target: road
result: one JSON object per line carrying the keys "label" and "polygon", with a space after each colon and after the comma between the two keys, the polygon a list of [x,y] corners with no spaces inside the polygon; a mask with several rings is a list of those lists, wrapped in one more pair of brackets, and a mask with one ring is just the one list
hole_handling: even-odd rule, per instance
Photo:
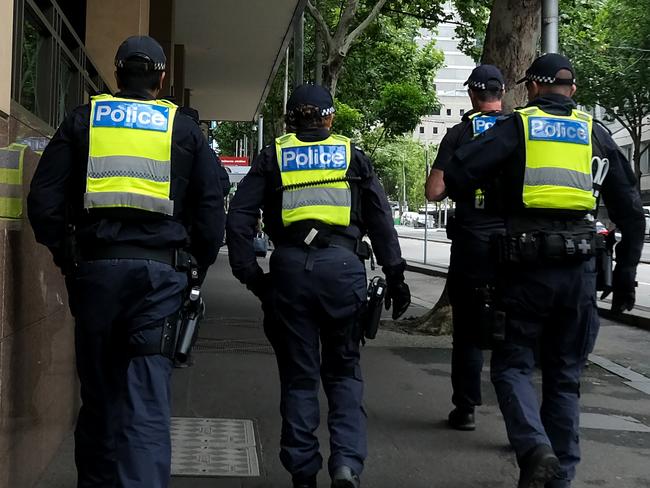
{"label": "road", "polygon": [[[396,226],[400,240],[403,256],[408,261],[419,263],[424,263],[424,229],[415,229],[403,226]],[[446,237],[445,233],[429,229],[427,238],[433,241],[427,241],[427,255],[426,264],[447,267],[449,263],[450,242]],[[642,261],[637,270],[637,279],[638,283],[637,294],[637,307],[650,313],[650,243],[646,243],[643,250]]]}

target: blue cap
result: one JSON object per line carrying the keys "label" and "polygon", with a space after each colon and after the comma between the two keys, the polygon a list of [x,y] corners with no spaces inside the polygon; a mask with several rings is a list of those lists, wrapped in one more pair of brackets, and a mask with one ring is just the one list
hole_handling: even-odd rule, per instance
{"label": "blue cap", "polygon": [[164,71],[166,66],[166,58],[163,48],[156,40],[149,36],[131,36],[124,41],[119,47],[115,57],[115,67],[122,68],[128,63],[133,62],[154,71]]}
{"label": "blue cap", "polygon": [[478,66],[473,70],[468,79],[464,84],[468,86],[472,89],[481,91],[486,90],[501,90],[505,88],[505,82],[502,73],[496,66],[488,64],[484,64],[479,66]]}
{"label": "blue cap", "polygon": [[321,116],[325,117],[334,113],[335,111],[333,99],[331,93],[323,86],[312,84],[303,84],[295,89],[291,95],[287,103],[287,112],[289,113],[302,106],[308,105],[316,107],[320,109]]}

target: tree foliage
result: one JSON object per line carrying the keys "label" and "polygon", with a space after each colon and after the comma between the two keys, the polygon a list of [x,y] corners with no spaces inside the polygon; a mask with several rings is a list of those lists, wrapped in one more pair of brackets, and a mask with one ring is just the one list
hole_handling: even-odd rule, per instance
{"label": "tree foliage", "polygon": [[648,124],[647,116],[650,112],[650,24],[647,17],[650,10],[650,0],[563,0],[561,6],[561,47],[572,61],[577,72],[578,86],[576,97],[579,102],[588,106],[600,105],[627,130],[633,141],[635,174],[641,177],[641,136],[644,125]]}

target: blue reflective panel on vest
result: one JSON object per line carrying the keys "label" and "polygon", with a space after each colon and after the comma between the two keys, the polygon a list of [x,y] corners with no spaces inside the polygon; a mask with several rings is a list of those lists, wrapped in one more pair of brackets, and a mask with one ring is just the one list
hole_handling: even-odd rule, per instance
{"label": "blue reflective panel on vest", "polygon": [[155,105],[145,104],[134,102],[112,101],[99,101],[95,103],[95,110],[92,125],[95,127],[107,127],[137,129],[166,132],[168,128],[169,118],[169,108]]}
{"label": "blue reflective panel on vest", "polygon": [[315,145],[311,146],[301,146],[282,148],[282,171],[311,170],[343,169],[347,168],[347,155],[346,146],[342,145]]}
{"label": "blue reflective panel on vest", "polygon": [[575,120],[540,117],[529,117],[529,136],[530,140],[535,140],[556,142],[560,142],[589,145],[589,127],[587,122]]}
{"label": "blue reflective panel on vest", "polygon": [[497,118],[496,116],[477,116],[472,119],[473,129],[473,134],[476,136],[481,134],[495,125]]}

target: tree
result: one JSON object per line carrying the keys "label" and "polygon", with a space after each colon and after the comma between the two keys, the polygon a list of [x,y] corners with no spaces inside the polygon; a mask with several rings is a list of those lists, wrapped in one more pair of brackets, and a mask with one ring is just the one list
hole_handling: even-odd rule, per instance
{"label": "tree", "polygon": [[414,140],[409,136],[401,136],[394,138],[377,149],[373,159],[375,169],[387,193],[391,199],[403,202],[403,195],[406,194],[406,200],[411,208],[417,209],[425,204],[423,192],[425,177],[425,148],[418,142]]}
{"label": "tree", "polygon": [[606,109],[609,118],[617,120],[631,137],[633,149],[633,167],[640,185],[642,155],[648,148],[642,149],[641,137],[644,127],[650,124],[648,117],[650,112],[650,24],[646,19],[650,8],[650,0],[563,0],[561,23],[561,44],[564,51],[572,60],[577,73],[578,84],[577,101],[591,107],[598,105]]}
{"label": "tree", "polygon": [[517,86],[515,82],[521,78],[536,56],[541,30],[541,2],[537,0],[494,0],[490,15],[481,61],[485,64],[493,64],[499,67],[503,74],[506,84],[506,94],[504,98],[504,110],[508,111],[526,102],[525,86]]}

